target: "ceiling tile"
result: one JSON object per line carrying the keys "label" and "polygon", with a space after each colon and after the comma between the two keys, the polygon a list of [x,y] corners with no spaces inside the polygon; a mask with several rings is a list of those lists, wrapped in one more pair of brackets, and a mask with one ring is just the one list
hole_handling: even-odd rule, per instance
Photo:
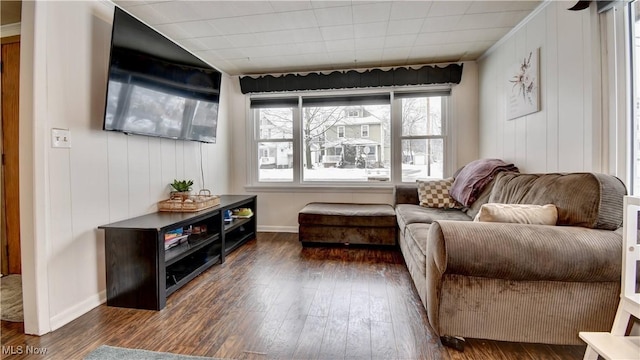
{"label": "ceiling tile", "polygon": [[[271,5],[269,1],[229,1],[228,3],[232,8],[234,16],[243,16],[274,13],[274,10]],[[216,1],[208,1],[215,6]]]}
{"label": "ceiling tile", "polygon": [[336,7],[316,9],[315,8],[314,13],[318,23],[318,25],[323,27],[332,26],[352,24],[352,8],[349,6],[345,6],[341,7]]}
{"label": "ceiling tile", "polygon": [[355,48],[355,44],[353,39],[347,39],[345,40],[337,40],[326,42],[325,43],[325,48],[326,48],[328,52],[336,52],[349,51],[354,49]]}
{"label": "ceiling tile", "polygon": [[386,59],[395,60],[402,59],[403,61],[407,59],[412,49],[412,47],[385,47],[383,51],[383,58]]}
{"label": "ceiling tile", "polygon": [[227,2],[221,1],[222,2],[200,1],[193,1],[189,3],[192,9],[199,14],[201,14],[198,18],[214,19],[219,18],[223,18],[236,16],[233,5]]}
{"label": "ceiling tile", "polygon": [[302,11],[295,11],[291,12],[281,13],[281,18],[284,20],[286,29],[297,29],[318,27],[318,22],[315,15],[314,11],[310,10],[304,10]]}
{"label": "ceiling tile", "polygon": [[289,47],[295,48],[298,54],[311,54],[326,53],[325,43],[323,41],[319,42],[306,42],[294,44],[290,44]]}
{"label": "ceiling tile", "polygon": [[454,16],[447,16],[439,17],[425,18],[422,27],[421,32],[425,33],[432,32],[436,32],[449,31],[457,29],[457,25],[460,20],[461,15]]}
{"label": "ceiling tile", "polygon": [[414,46],[426,46],[433,45],[448,44],[450,41],[448,37],[449,32],[438,32],[436,33],[426,33],[418,34],[415,39]]}
{"label": "ceiling tile", "polygon": [[432,5],[430,8],[427,17],[436,17],[445,16],[460,15],[465,14],[467,9],[469,8],[472,2],[470,1],[433,1]]}
{"label": "ceiling tile", "polygon": [[390,16],[390,20],[417,19],[421,19],[426,17],[432,3],[431,1],[396,1],[392,3]]}
{"label": "ceiling tile", "polygon": [[167,23],[200,20],[208,18],[207,12],[201,12],[193,7],[198,5],[197,3],[187,2],[163,2],[161,3],[155,3],[150,5],[146,5],[158,12],[163,14]]}
{"label": "ceiling tile", "polygon": [[385,47],[409,47],[414,45],[417,35],[415,34],[407,34],[405,35],[399,35],[389,36],[385,37],[385,42],[384,40]]}
{"label": "ceiling tile", "polygon": [[171,24],[157,25],[154,26],[155,29],[169,38],[177,41],[178,40],[190,37],[193,37],[189,32],[182,29],[179,25],[180,24],[172,23]]}
{"label": "ceiling tile", "polygon": [[387,35],[415,34],[419,33],[423,25],[424,19],[408,19],[406,20],[393,20],[389,22],[387,30]]}
{"label": "ceiling tile", "polygon": [[259,40],[256,34],[234,34],[224,36],[230,45],[229,47],[240,48],[250,47],[260,45],[268,45]]}
{"label": "ceiling tile", "polygon": [[246,16],[242,17],[245,23],[248,27],[249,32],[255,33],[256,32],[272,31],[283,30],[289,28],[287,24],[287,15],[280,13],[275,13],[273,14],[266,14]]}
{"label": "ceiling tile", "polygon": [[299,42],[314,41],[323,41],[324,39],[320,30],[318,27],[308,28],[297,29],[294,31],[288,31],[293,34],[294,38],[294,42],[299,43]]}
{"label": "ceiling tile", "polygon": [[211,36],[222,35],[219,30],[214,27],[207,21],[194,21],[190,22],[183,22],[175,24],[161,25],[162,26],[176,26],[184,33],[190,34],[190,36],[184,36],[187,37],[191,37],[193,38]]}
{"label": "ceiling tile", "polygon": [[388,22],[376,22],[372,23],[358,24],[354,25],[354,29],[355,33],[354,34],[356,39],[360,38],[377,37],[384,37],[387,32],[387,28]]}
{"label": "ceiling tile", "polygon": [[181,40],[176,41],[184,47],[192,51],[195,51],[208,50],[208,46],[197,39],[181,39]]}
{"label": "ceiling tile", "polygon": [[379,48],[377,49],[382,49],[384,45],[385,40],[386,39],[382,37],[379,37],[375,38],[370,38],[356,39],[355,42],[355,46],[356,50],[374,49]]}
{"label": "ceiling tile", "polygon": [[270,1],[271,7],[277,12],[286,12],[300,10],[308,10],[313,8],[311,1],[303,1],[300,0],[296,1]]}
{"label": "ceiling tile", "polygon": [[170,19],[163,14],[163,13],[158,11],[150,5],[143,5],[139,6],[129,7],[124,7],[124,9],[130,12],[136,17],[144,22],[149,25],[155,25],[162,24],[171,23]]}
{"label": "ceiling tile", "polygon": [[225,18],[221,19],[216,19],[208,21],[209,24],[217,30],[219,34],[226,35],[247,33],[251,32],[247,23],[246,23],[244,18]]}
{"label": "ceiling tile", "polygon": [[287,43],[295,43],[295,32],[284,30],[286,31],[263,32],[252,34],[251,35],[257,40],[256,43],[262,45],[286,44]]}
{"label": "ceiling tile", "polygon": [[528,13],[527,11],[512,11],[514,12],[492,13],[487,13],[463,15],[457,25],[457,29],[463,30],[464,29],[479,29],[489,27],[512,27],[521,21]]}
{"label": "ceiling tile", "polygon": [[353,11],[353,20],[354,24],[368,23],[371,22],[388,21],[389,19],[391,8],[391,3],[386,2],[384,3],[379,3],[363,5],[353,5],[352,9]]}
{"label": "ceiling tile", "polygon": [[224,36],[216,36],[214,37],[206,37],[197,39],[198,42],[204,45],[204,50],[212,50],[232,48],[234,47],[232,43]]}
{"label": "ceiling tile", "polygon": [[347,6],[351,6],[352,2],[350,1],[317,1],[315,0],[310,2],[314,9],[315,7],[316,9],[323,8],[336,7]]}
{"label": "ceiling tile", "polygon": [[466,14],[482,13],[493,12],[516,11],[521,10],[526,10],[530,11],[534,9],[542,3],[542,1],[474,1],[471,5],[467,10]]}
{"label": "ceiling tile", "polygon": [[345,39],[349,39],[354,37],[354,25],[345,25],[343,26],[320,27],[320,30],[325,41],[338,40]]}

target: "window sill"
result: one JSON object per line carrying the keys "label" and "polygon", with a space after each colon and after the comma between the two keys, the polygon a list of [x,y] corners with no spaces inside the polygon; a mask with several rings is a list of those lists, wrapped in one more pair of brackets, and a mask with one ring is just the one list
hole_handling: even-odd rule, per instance
{"label": "window sill", "polygon": [[247,185],[244,187],[245,191],[252,193],[259,192],[278,192],[301,193],[323,192],[324,193],[375,193],[392,194],[394,189],[395,185],[390,183],[380,184],[312,184],[314,185],[301,184],[279,183],[281,184],[267,185]]}

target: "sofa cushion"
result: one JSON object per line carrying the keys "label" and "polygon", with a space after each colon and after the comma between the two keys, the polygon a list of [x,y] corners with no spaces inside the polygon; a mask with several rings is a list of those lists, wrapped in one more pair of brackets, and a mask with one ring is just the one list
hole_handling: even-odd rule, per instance
{"label": "sofa cushion", "polygon": [[399,228],[401,232],[404,232],[407,225],[415,223],[422,223],[429,224],[437,220],[451,220],[470,221],[473,219],[460,210],[456,209],[427,208],[412,204],[398,204],[396,207],[396,215]]}
{"label": "sofa cushion", "polygon": [[417,188],[420,204],[422,207],[443,208],[453,208],[458,207],[457,202],[449,195],[449,191],[453,182],[453,178],[446,178],[448,179],[426,180],[417,180]]}
{"label": "sofa cushion", "polygon": [[421,266],[424,271],[424,265],[426,254],[426,247],[429,229],[432,224],[418,223],[414,223],[407,226],[405,234],[405,238],[408,246],[408,248],[412,249],[412,253],[418,256],[421,256],[422,262]]}
{"label": "sofa cushion", "polygon": [[524,224],[551,225],[555,225],[557,221],[557,210],[554,204],[541,205],[488,203],[482,206],[474,221],[487,222],[517,223]]}
{"label": "sofa cushion", "polygon": [[489,200],[492,203],[525,204],[534,204],[538,205],[553,204],[557,207],[558,213],[557,225],[576,226],[609,230],[614,230],[622,225],[623,211],[623,198],[626,193],[626,189],[623,183],[617,178],[610,175],[590,173],[580,173],[560,174],[556,173],[540,174],[501,173],[496,178]]}

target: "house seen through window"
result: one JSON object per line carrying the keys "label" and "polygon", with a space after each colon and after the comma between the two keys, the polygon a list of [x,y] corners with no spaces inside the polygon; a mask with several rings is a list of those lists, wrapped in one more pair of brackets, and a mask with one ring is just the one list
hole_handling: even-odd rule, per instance
{"label": "house seen through window", "polygon": [[[396,93],[393,101],[390,93],[370,95],[350,95],[329,97],[303,96],[287,99],[252,99],[251,104],[256,137],[254,142],[258,156],[255,166],[254,183],[292,182],[297,183],[342,183],[409,182],[426,178],[442,178],[446,156],[446,109],[448,94],[423,92],[419,93]],[[395,122],[401,131],[392,136],[392,126]]]}

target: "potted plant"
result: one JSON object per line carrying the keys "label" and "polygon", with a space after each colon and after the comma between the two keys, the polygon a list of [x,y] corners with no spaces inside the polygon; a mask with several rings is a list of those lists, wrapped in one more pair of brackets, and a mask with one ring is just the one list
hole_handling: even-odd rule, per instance
{"label": "potted plant", "polygon": [[191,180],[183,180],[177,181],[179,180],[174,179],[174,181],[169,185],[175,190],[171,191],[171,196],[180,196],[184,198],[188,197],[190,196],[191,186],[193,185],[193,181]]}

